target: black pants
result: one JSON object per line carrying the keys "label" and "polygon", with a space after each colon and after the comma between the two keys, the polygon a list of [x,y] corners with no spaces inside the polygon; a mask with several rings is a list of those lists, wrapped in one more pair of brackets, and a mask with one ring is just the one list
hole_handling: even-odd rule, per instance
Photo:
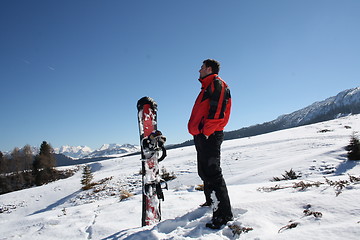
{"label": "black pants", "polygon": [[204,189],[205,197],[207,202],[212,202],[211,197],[211,193],[214,191],[217,199],[219,203],[218,208],[214,210],[213,218],[232,218],[231,206],[225,181],[222,174],[222,170],[220,166],[220,157],[221,145],[223,141],[224,136],[223,131],[217,131],[206,139],[204,135],[200,134],[195,136],[194,137],[195,146],[197,151],[197,155],[198,173],[204,184]]}

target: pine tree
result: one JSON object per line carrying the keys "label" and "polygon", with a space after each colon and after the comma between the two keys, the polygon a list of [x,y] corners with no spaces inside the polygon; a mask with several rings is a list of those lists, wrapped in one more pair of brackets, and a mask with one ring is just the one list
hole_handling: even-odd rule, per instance
{"label": "pine tree", "polygon": [[348,144],[345,149],[348,151],[347,156],[349,160],[360,160],[360,142],[358,138],[353,134],[350,140],[349,146]]}
{"label": "pine tree", "polygon": [[85,190],[87,190],[91,188],[91,182],[93,178],[93,176],[91,172],[91,167],[87,165],[83,167],[83,173],[81,183],[83,185],[82,189]]}
{"label": "pine tree", "polygon": [[43,141],[43,142],[41,145],[39,154],[37,155],[35,159],[34,164],[35,169],[43,169],[52,168],[56,166],[56,160],[54,156],[54,151],[52,147],[45,141]]}
{"label": "pine tree", "polygon": [[45,141],[43,141],[40,148],[40,152],[35,158],[33,165],[34,170],[33,170],[35,177],[35,182],[38,186],[48,182],[52,179],[54,179],[53,173],[53,169],[56,165],[56,160],[54,156],[54,151],[52,147]]}

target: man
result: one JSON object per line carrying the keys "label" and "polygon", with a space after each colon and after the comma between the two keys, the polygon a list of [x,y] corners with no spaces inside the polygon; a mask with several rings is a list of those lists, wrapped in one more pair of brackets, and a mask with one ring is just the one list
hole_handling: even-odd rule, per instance
{"label": "man", "polygon": [[[216,203],[218,205],[213,207],[213,215],[211,223],[205,225],[210,228],[218,229],[229,221],[233,219],[230,202],[226,185],[222,174],[222,170],[220,166],[220,151],[223,140],[223,131],[229,119],[231,107],[231,98],[230,91],[227,85],[218,75],[220,68],[220,63],[212,59],[206,59],[200,69],[200,76],[201,90],[195,102],[188,125],[189,133],[193,135],[197,154],[198,173],[204,184],[204,190],[206,201],[202,206],[209,206]],[[216,199],[211,198],[211,192],[215,193]]]}

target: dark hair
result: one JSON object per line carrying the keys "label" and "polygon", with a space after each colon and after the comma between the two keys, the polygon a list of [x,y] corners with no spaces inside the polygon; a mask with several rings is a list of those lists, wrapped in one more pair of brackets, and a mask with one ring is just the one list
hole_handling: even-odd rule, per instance
{"label": "dark hair", "polygon": [[206,67],[211,67],[212,69],[212,73],[217,74],[219,73],[220,67],[220,62],[217,61],[213,59],[206,59],[208,60],[204,60],[203,63],[204,63]]}

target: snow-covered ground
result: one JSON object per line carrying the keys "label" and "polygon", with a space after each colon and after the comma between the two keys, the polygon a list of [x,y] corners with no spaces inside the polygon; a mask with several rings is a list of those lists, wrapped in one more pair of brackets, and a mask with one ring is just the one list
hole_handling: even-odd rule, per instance
{"label": "snow-covered ground", "polygon": [[[350,181],[349,175],[360,178],[360,162],[347,162],[344,147],[348,144],[352,133],[360,131],[360,114],[335,120],[247,138],[227,141],[223,142],[222,159],[222,169],[227,183],[235,219],[230,226],[253,228],[246,233],[235,234],[229,225],[219,230],[206,229],[204,224],[211,220],[211,208],[200,208],[199,204],[204,202],[203,193],[194,189],[201,182],[197,175],[196,164],[196,153],[193,146],[168,151],[168,156],[161,164],[169,172],[173,172],[178,177],[169,183],[169,190],[165,191],[165,200],[162,204],[163,220],[155,226],[141,227],[141,212],[140,165],[139,156],[135,156],[111,159],[91,164],[95,182],[104,179],[102,184],[98,185],[96,193],[91,190],[82,192],[80,181],[82,175],[81,170],[72,177],[42,186],[11,193],[0,196],[0,239],[155,239],[319,239],[360,239],[360,184]],[[273,177],[280,177],[291,169],[303,176],[298,180],[272,182]],[[344,180],[349,181],[340,191],[326,182],[326,178],[334,183]],[[120,202],[120,190],[129,190],[135,195]],[[306,184],[319,184],[304,189],[292,187],[302,181]],[[308,216],[304,215],[304,210],[308,210]]]}

